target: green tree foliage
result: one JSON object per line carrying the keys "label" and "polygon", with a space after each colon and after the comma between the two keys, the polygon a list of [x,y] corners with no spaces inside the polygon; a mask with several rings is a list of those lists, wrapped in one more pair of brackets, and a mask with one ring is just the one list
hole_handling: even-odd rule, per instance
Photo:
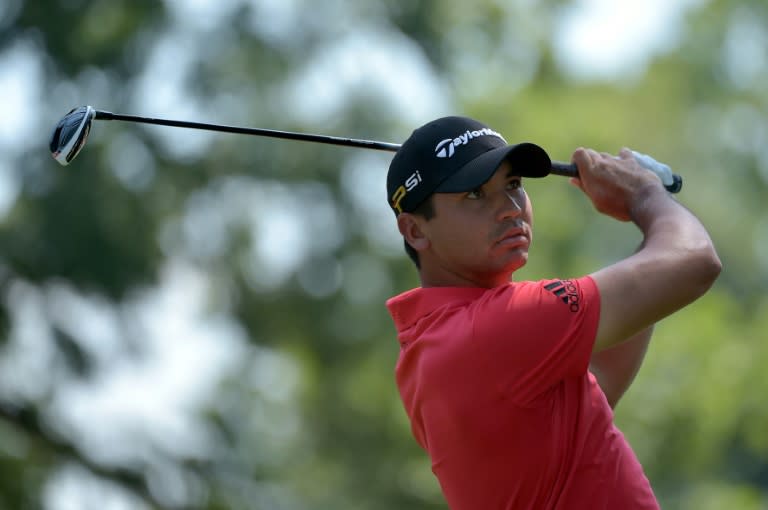
{"label": "green tree foliage", "polygon": [[[384,178],[390,155],[293,142],[96,122],[87,147],[69,168],[58,167],[46,154],[44,137],[6,150],[0,164],[17,188],[0,220],[0,508],[60,508],[54,499],[69,490],[96,509],[117,498],[148,508],[300,508],[421,509],[445,508],[427,459],[412,438],[392,377],[398,350],[384,300],[418,283],[385,204]],[[514,140],[536,140],[562,161],[579,145],[614,153],[627,144],[669,163],[686,178],[680,200],[708,224],[724,262],[724,274],[707,297],[660,324],[642,373],[617,409],[617,420],[636,450],[665,508],[764,508],[768,495],[768,383],[761,368],[767,364],[768,213],[763,202],[768,184],[768,98],[763,87],[768,73],[768,8],[763,1],[712,0],[689,11],[677,46],[653,58],[645,72],[612,81],[580,81],[561,69],[551,35],[569,2],[382,2],[221,2],[219,9],[201,14],[191,3],[99,0],[10,1],[0,5],[0,57],[25,48],[40,70],[40,100],[23,108],[46,131],[70,108],[83,103],[112,111],[396,141],[430,118],[457,112],[481,118]],[[530,263],[517,278],[582,275],[630,253],[641,239],[631,228],[600,217],[567,181],[553,178],[527,184],[536,211],[536,238]],[[141,396],[148,402],[189,373],[202,390],[187,404],[158,413],[186,426],[162,428],[118,412],[105,422],[97,401],[79,399],[80,392],[98,391],[129,367],[150,365],[163,344],[173,345],[184,365]],[[150,332],[146,319],[172,281],[183,303],[159,320],[165,340]],[[206,358],[190,330],[214,337],[229,361]]]}

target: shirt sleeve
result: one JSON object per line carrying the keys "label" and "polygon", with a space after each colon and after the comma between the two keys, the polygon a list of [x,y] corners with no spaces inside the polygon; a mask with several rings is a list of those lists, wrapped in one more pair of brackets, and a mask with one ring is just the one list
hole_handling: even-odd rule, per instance
{"label": "shirt sleeve", "polygon": [[600,300],[598,288],[590,276],[573,280],[552,280],[518,283],[495,289],[479,302],[473,320],[474,339],[488,356],[486,363],[507,396],[523,406],[566,378],[583,376],[587,372],[599,322]]}

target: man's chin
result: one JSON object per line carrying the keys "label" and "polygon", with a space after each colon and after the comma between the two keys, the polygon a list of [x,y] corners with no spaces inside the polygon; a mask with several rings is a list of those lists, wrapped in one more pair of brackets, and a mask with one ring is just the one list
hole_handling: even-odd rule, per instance
{"label": "man's chin", "polygon": [[513,273],[526,265],[528,260],[528,253],[526,249],[517,253],[507,261],[504,268],[504,272],[508,274],[509,278],[511,279]]}

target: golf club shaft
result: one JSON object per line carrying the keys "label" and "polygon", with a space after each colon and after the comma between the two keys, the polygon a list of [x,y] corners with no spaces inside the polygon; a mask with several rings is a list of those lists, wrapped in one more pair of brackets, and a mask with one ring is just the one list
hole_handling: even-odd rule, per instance
{"label": "golf club shaft", "polygon": [[[96,109],[94,118],[98,120],[111,120],[196,129],[224,132],[312,142],[395,152],[400,148],[399,144],[368,140],[321,135],[290,132],[260,128],[254,128],[184,121],[119,114]],[[558,175],[572,177],[578,176],[578,172],[574,164],[553,161],[551,173]]]}

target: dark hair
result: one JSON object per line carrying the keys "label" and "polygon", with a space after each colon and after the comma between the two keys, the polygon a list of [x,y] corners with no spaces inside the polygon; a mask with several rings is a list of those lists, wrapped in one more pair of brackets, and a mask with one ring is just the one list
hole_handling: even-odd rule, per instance
{"label": "dark hair", "polygon": [[[421,216],[427,220],[431,219],[435,216],[435,212],[433,202],[433,195],[430,195],[410,213]],[[404,246],[406,252],[419,270],[420,268],[420,263],[418,253],[413,247],[409,245],[407,240],[404,238]]]}

